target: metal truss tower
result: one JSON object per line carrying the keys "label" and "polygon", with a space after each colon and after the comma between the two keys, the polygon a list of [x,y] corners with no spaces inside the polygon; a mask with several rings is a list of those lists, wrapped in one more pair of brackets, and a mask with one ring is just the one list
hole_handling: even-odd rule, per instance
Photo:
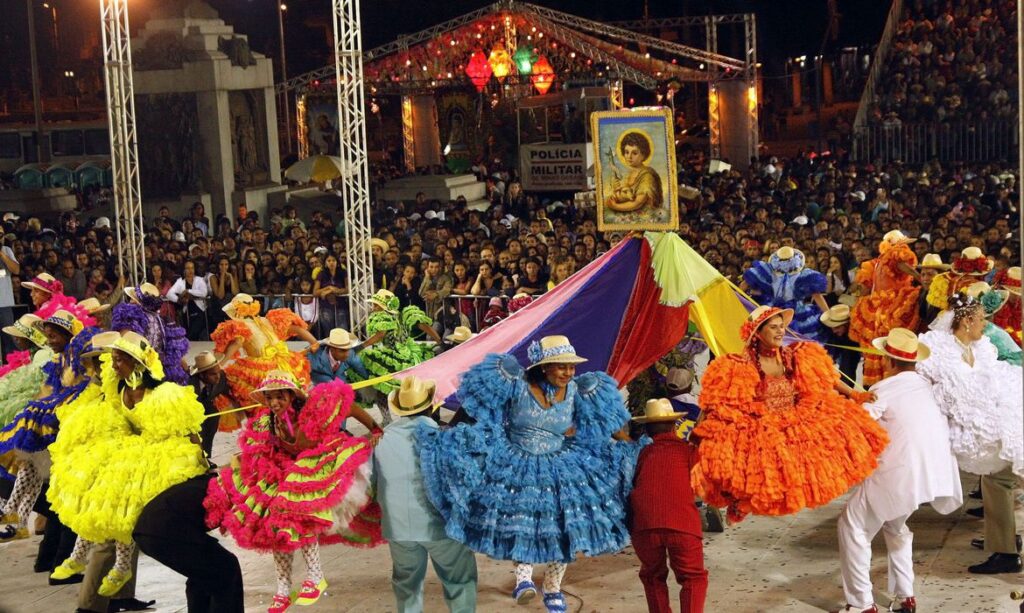
{"label": "metal truss tower", "polygon": [[100,0],[106,100],[108,116],[116,223],[116,235],[120,271],[126,283],[136,285],[145,281],[146,272],[142,207],[138,159],[128,12],[128,0]]}
{"label": "metal truss tower", "polygon": [[340,141],[339,153],[342,163],[343,174],[338,181],[343,201],[346,247],[346,264],[349,290],[350,318],[350,330],[359,330],[366,322],[370,313],[369,300],[373,293],[373,279],[370,240],[372,236],[369,186],[361,23],[358,0],[332,0],[332,8],[335,45],[335,70]]}

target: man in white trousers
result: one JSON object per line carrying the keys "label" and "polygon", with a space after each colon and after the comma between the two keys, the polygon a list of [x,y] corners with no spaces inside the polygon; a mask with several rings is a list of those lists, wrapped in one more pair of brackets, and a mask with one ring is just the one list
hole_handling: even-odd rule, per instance
{"label": "man in white trousers", "polygon": [[870,576],[872,552],[871,541],[879,531],[883,531],[888,555],[888,591],[893,599],[890,610],[911,613],[916,611],[912,549],[913,534],[906,526],[907,519],[922,504],[929,503],[941,514],[951,513],[962,505],[962,492],[957,463],[951,449],[948,423],[937,405],[928,381],[915,371],[916,362],[926,360],[930,352],[910,329],[894,328],[887,336],[873,340],[874,347],[884,354],[883,363],[885,378],[870,389],[878,396],[876,401],[865,406],[887,431],[891,441],[881,455],[875,472],[855,488],[838,522],[841,568],[846,605],[841,611],[877,613]]}

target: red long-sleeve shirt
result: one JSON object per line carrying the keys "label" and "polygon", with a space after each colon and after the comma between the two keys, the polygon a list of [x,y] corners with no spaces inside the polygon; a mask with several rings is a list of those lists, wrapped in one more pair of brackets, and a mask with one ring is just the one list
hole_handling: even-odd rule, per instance
{"label": "red long-sleeve shirt", "polygon": [[691,444],[678,438],[674,431],[653,436],[653,442],[642,450],[639,457],[630,500],[632,515],[631,531],[658,529],[674,530],[702,537],[701,523],[690,481],[690,470],[697,461],[697,450]]}

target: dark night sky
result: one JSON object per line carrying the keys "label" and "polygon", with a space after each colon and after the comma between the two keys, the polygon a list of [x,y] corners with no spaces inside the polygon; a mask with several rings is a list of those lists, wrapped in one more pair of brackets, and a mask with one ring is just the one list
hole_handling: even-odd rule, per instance
{"label": "dark night sky", "polygon": [[[649,0],[650,16],[679,16],[685,8],[691,15],[752,11],[757,12],[760,56],[769,70],[772,62],[787,57],[816,54],[825,28],[826,0],[707,0]],[[392,40],[399,34],[414,32],[489,4],[481,0],[365,0],[361,4],[365,50]],[[54,46],[49,11],[42,8],[43,0],[38,1],[37,20],[41,64],[44,74],[60,74],[68,60],[68,47],[76,50],[77,59],[98,54],[99,26],[97,0],[46,0],[58,10],[61,47]],[[286,34],[290,76],[324,65],[329,54],[325,33],[330,25],[330,0],[283,0],[287,3]],[[253,49],[277,57],[276,0],[208,0],[238,32],[249,35]],[[28,64],[25,5],[22,0],[2,0],[0,10],[0,57],[8,58],[6,74],[0,66],[0,87],[28,88],[25,71],[14,68]],[[889,6],[877,0],[838,0],[842,17],[839,45],[875,44]],[[598,20],[640,19],[643,12],[643,1],[573,0],[536,0],[538,4]],[[141,26],[159,0],[130,0],[133,31]]]}

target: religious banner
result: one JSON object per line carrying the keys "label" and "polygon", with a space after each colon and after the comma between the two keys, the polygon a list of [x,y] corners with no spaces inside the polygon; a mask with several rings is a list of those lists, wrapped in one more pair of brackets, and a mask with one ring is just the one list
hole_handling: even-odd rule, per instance
{"label": "religious banner", "polygon": [[677,195],[676,164],[671,112],[667,109],[594,112],[591,116],[594,152],[597,161],[594,166],[599,230],[677,230],[679,221]]}
{"label": "religious banner", "polygon": [[520,163],[523,189],[527,191],[576,191],[588,189],[588,170],[592,159],[587,144],[535,144],[520,146]]}

